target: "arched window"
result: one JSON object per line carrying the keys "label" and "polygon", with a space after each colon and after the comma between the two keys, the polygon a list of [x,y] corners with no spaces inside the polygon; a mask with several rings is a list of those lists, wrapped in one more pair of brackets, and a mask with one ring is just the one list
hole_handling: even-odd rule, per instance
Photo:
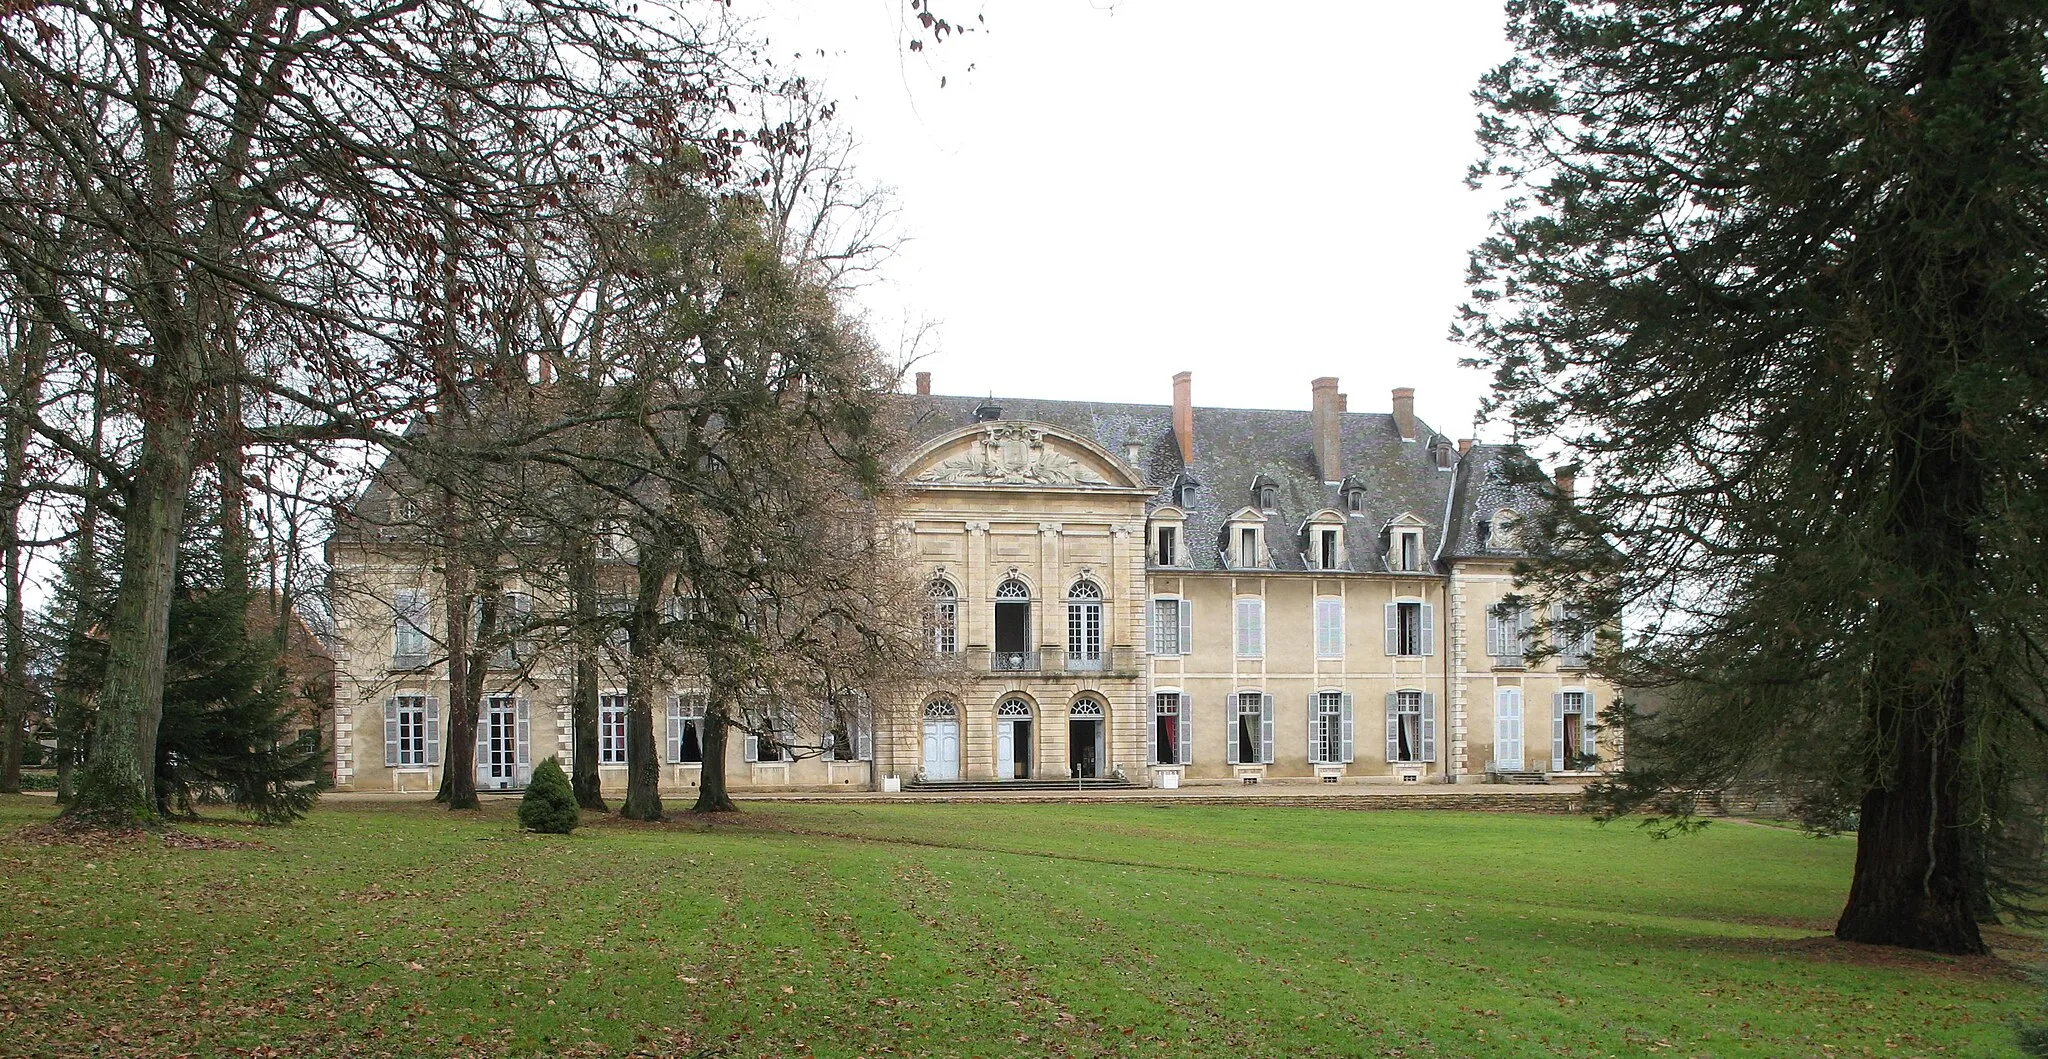
{"label": "arched window", "polygon": [[1519,519],[1518,513],[1511,509],[1504,508],[1497,511],[1492,521],[1493,527],[1490,537],[1491,546],[1498,548],[1513,548],[1517,546],[1517,535]]}
{"label": "arched window", "polygon": [[1012,697],[1004,700],[997,708],[997,717],[1004,719],[1031,719],[1032,713],[1029,703],[1020,698]]}
{"label": "arched window", "polygon": [[1032,649],[1030,622],[1030,592],[1028,586],[1016,578],[1008,578],[999,584],[995,593],[995,642],[991,668],[1013,671],[1037,670],[1036,656]]}
{"label": "arched window", "polygon": [[1071,717],[1086,719],[1100,719],[1104,717],[1104,708],[1100,701],[1092,698],[1085,697],[1075,701],[1070,707],[1069,712]]}
{"label": "arched window", "polygon": [[941,696],[932,699],[923,706],[923,714],[925,718],[935,720],[952,720],[957,718],[958,714],[957,705],[949,698]]}
{"label": "arched window", "polygon": [[935,577],[928,584],[927,626],[929,634],[929,642],[934,653],[943,655],[955,653],[958,648],[958,611],[957,594],[951,582],[942,577]]}
{"label": "arched window", "polygon": [[1067,669],[1072,670],[1100,670],[1102,662],[1103,594],[1096,582],[1084,578],[1073,583],[1068,595]]}

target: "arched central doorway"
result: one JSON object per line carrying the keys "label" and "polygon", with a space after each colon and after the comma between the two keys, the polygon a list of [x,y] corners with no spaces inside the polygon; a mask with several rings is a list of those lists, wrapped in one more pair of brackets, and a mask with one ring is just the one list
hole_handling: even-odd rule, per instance
{"label": "arched central doorway", "polygon": [[923,741],[922,770],[924,778],[929,781],[949,781],[958,779],[960,772],[960,722],[957,707],[950,699],[940,698],[926,703],[923,712]]}
{"label": "arched central doorway", "polygon": [[1094,778],[1103,774],[1105,759],[1105,737],[1106,717],[1104,707],[1100,701],[1091,697],[1083,697],[1072,704],[1069,711],[1070,760],[1072,775],[1077,778]]}
{"label": "arched central doorway", "polygon": [[996,754],[995,775],[998,780],[1027,779],[1031,777],[1032,709],[1026,700],[1013,696],[1003,700],[996,710]]}

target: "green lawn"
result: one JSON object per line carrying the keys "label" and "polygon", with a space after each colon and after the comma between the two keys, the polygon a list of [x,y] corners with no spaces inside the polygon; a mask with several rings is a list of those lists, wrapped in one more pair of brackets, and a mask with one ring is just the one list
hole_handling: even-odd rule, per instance
{"label": "green lawn", "polygon": [[[202,824],[183,833],[263,843],[256,849],[51,845],[22,841],[18,828],[50,818],[48,799],[0,798],[0,1054],[853,1056],[1147,1055],[1174,1056],[2014,1055],[2008,1021],[2033,1007],[2036,994],[2003,964],[1885,953],[1818,940],[1841,901],[1853,850],[1850,843],[1732,822],[1672,842],[1564,817],[1259,809],[1032,806],[779,806],[710,829],[603,822],[564,839],[520,835],[506,803],[469,817],[421,806],[331,805],[289,830]],[[2007,936],[2016,959],[2037,959],[2039,942]]]}

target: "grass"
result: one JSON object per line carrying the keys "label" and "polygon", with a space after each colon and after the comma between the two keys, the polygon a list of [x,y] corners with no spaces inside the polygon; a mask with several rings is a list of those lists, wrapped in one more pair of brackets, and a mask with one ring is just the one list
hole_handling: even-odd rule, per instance
{"label": "grass", "polygon": [[[19,828],[49,819],[48,799],[0,797],[0,1054],[34,1055],[923,1056],[1681,1056],[2016,1055],[2009,1021],[2034,1008],[2035,994],[2005,961],[1947,959],[1840,945],[1822,937],[1844,890],[1854,847],[1773,828],[1726,824],[1668,843],[1567,817],[1134,806],[777,806],[713,827],[603,822],[563,838],[518,834],[509,803],[466,816],[417,805],[332,804],[289,830],[216,823],[181,829],[186,836],[260,843],[260,848],[187,848],[151,839],[86,847],[28,841]],[[2038,959],[2039,940],[2007,934],[2013,960]]]}

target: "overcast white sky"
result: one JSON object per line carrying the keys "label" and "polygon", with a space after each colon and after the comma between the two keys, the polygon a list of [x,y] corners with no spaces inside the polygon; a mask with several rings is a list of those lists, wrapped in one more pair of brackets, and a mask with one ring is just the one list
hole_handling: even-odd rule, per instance
{"label": "overcast white sky", "polygon": [[1480,75],[1508,55],[1499,0],[1291,5],[1185,0],[941,0],[939,13],[985,26],[917,56],[906,52],[908,0],[755,0],[734,10],[766,12],[759,28],[823,82],[862,145],[858,158],[865,178],[896,188],[905,243],[882,281],[861,294],[881,337],[892,349],[905,321],[933,321],[922,364],[940,393],[1167,402],[1173,373],[1191,369],[1197,405],[1307,408],[1312,377],[1338,375],[1355,411],[1386,410],[1391,387],[1416,386],[1418,414],[1441,431],[1465,437],[1487,382],[1448,340],[1469,247],[1484,235],[1491,198],[1462,184],[1476,151],[1471,91]]}

